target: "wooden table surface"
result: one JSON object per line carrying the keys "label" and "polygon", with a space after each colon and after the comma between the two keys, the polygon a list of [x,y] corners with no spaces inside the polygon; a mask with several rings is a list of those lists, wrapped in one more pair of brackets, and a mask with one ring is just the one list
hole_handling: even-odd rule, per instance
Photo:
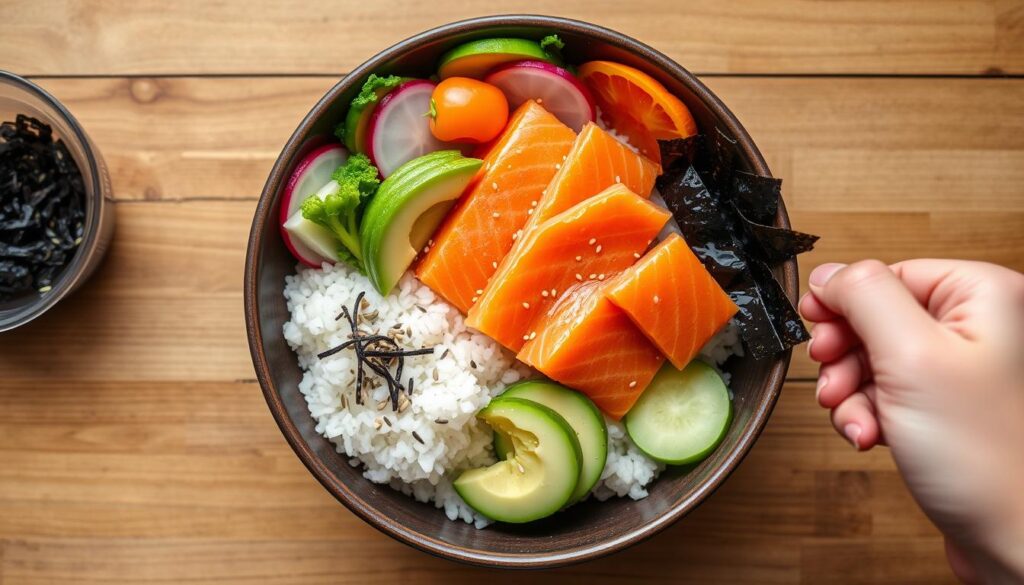
{"label": "wooden table surface", "polygon": [[858,454],[834,433],[813,400],[814,367],[798,349],[783,396],[764,434],[734,476],[696,512],[661,535],[613,558],[532,576],[456,566],[398,544],[358,520],[319,486],[289,449],[268,413],[250,364],[243,325],[241,290],[244,249],[254,206],[272,162],[301,116],[344,72],[393,42],[436,24],[485,13],[545,13],[588,19],[644,40],[703,77],[747,127],[779,177],[796,227],[823,235],[817,250],[801,259],[802,278],[820,262],[936,256],[982,259],[1024,270],[1024,3],[1020,0],[764,0],[494,1],[468,9],[457,0],[329,1],[8,0],[0,4],[0,67],[31,76],[65,103],[90,132],[110,166],[117,203],[117,234],[107,262],[86,288],[32,325],[0,337],[0,585],[35,583],[520,583],[939,583],[951,581],[939,535],[910,499],[884,448]]}

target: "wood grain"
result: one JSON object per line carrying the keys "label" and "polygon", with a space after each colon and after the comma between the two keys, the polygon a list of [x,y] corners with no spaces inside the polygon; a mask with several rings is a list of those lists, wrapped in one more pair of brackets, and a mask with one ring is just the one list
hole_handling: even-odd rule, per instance
{"label": "wood grain", "polygon": [[89,285],[30,325],[0,337],[0,369],[6,378],[84,380],[186,380],[228,381],[254,378],[245,338],[241,290],[245,248],[255,201],[193,202],[134,203],[117,205],[117,230],[110,253]]}
{"label": "wood grain", "polygon": [[[0,543],[4,544],[0,567],[6,583],[98,583],[170,581],[204,583],[391,583],[399,580],[426,583],[520,582],[521,574],[470,569],[434,559],[391,541],[351,515],[313,480],[290,451],[267,412],[257,384],[250,382],[153,383],[119,382],[68,383],[28,380],[0,386]],[[765,434],[735,474],[704,506],[662,535],[613,558],[530,577],[540,583],[583,580],[596,583],[797,583],[844,582],[848,570],[862,583],[949,582],[939,536],[906,494],[886,452],[857,453],[829,429],[824,415],[813,404],[813,388],[807,383],[789,383]],[[909,556],[929,572],[900,572],[899,557]]]}
{"label": "wood grain", "polygon": [[[1024,153],[1024,79],[930,79],[708,78],[703,80],[729,105],[751,133],[777,176],[785,178],[787,200],[794,211],[1021,211]],[[120,199],[256,198],[275,158],[303,115],[337,81],[337,77],[274,78],[44,79],[39,82],[70,106],[97,143],[112,170],[115,195]]]}
{"label": "wood grain", "polygon": [[246,3],[189,1],[169,3],[152,0],[53,0],[45,2],[20,1],[0,4],[0,20],[8,23],[0,40],[0,66],[27,74],[90,75],[229,73],[324,73],[348,71],[382,48],[430,27],[478,15],[518,13],[551,14],[581,19],[613,28],[653,45],[698,73],[875,73],[948,74],[1021,73],[1024,69],[1023,4],[1018,0],[871,0],[856,2],[818,2],[805,0],[727,1],[681,5],[655,0],[621,2],[578,0],[501,0],[478,4],[447,0],[425,3],[407,0],[372,3],[354,1],[306,0],[301,10],[272,0],[252,0]]}

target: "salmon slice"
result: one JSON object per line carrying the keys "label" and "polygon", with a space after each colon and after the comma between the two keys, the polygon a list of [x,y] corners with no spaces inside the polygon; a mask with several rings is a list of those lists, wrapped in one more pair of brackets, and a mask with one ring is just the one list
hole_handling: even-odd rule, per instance
{"label": "salmon slice", "polygon": [[421,281],[462,312],[467,312],[513,244],[513,238],[525,224],[529,213],[556,172],[555,167],[569,151],[575,139],[575,133],[534,101],[527,101],[514,113],[503,134],[489,150],[480,174],[475,183],[462,197],[433,237],[433,244],[416,268],[416,275]]}
{"label": "salmon slice", "polygon": [[560,295],[570,287],[586,280],[605,281],[633,264],[671,216],[668,211],[640,197],[622,185],[613,185],[604,191],[561,214],[555,216],[528,232],[505,258],[479,300],[469,311],[466,323],[516,352],[535,331],[533,324],[537,316],[543,314]]}
{"label": "salmon slice", "polygon": [[619,419],[630,409],[664,362],[664,357],[622,310],[609,301],[604,292],[610,283],[592,281],[580,285],[563,296],[540,321],[536,338],[526,342],[517,357],[553,379],[589,396],[601,410],[614,419]]}
{"label": "salmon slice", "polygon": [[679,234],[672,234],[622,274],[604,292],[612,303],[620,307],[639,328],[668,358],[677,369],[684,368],[716,332],[721,329],[739,309],[721,288]]}
{"label": "salmon slice", "polygon": [[607,132],[590,122],[581,131],[566,158],[548,186],[536,209],[527,223],[526,231],[615,184],[621,184],[643,197],[648,198],[661,167],[645,157],[635,153]]}

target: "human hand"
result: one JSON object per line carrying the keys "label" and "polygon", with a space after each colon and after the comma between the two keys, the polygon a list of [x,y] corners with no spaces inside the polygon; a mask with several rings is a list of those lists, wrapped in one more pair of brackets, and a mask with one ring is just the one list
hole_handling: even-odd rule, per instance
{"label": "human hand", "polygon": [[876,261],[822,265],[810,274],[810,291],[800,302],[800,313],[814,324],[808,351],[811,358],[821,363],[817,392],[818,403],[831,410],[834,427],[861,451],[886,443],[913,496],[947,537],[947,551],[955,572],[965,581],[1024,582],[1024,275],[990,264],[963,261],[913,260],[888,266]]}

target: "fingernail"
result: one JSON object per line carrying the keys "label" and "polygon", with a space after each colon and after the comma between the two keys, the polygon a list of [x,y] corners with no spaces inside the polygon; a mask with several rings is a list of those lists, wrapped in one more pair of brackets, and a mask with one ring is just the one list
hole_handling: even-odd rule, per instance
{"label": "fingernail", "polygon": [[846,437],[857,450],[861,450],[858,441],[859,437],[862,433],[862,429],[858,424],[850,423],[845,426],[843,430]]}
{"label": "fingernail", "polygon": [[811,328],[810,332],[811,336],[806,345],[806,350],[808,358],[813,359],[811,352],[812,345],[814,340],[813,335],[813,328]]}
{"label": "fingernail", "polygon": [[825,285],[836,272],[845,266],[845,264],[837,263],[826,263],[815,268],[809,276],[809,283],[814,286],[820,287]]}
{"label": "fingernail", "polygon": [[828,377],[823,375],[819,377],[816,387],[816,400],[820,402],[820,395],[822,390],[827,386],[828,382]]}

